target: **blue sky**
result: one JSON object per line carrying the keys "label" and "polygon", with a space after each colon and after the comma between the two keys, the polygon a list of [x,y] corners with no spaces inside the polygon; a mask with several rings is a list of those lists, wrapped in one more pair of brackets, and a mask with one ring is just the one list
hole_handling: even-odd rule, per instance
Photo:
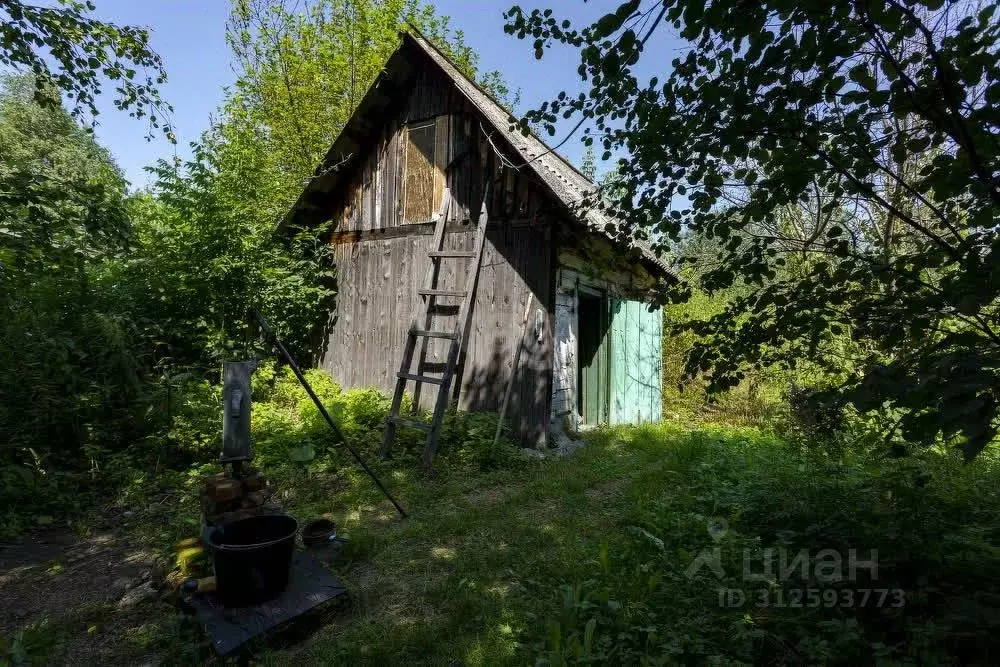
{"label": "blue sky", "polygon": [[[221,104],[225,88],[236,80],[225,41],[225,25],[230,5],[228,0],[95,0],[97,17],[116,22],[150,27],[152,44],[165,61],[169,79],[162,92],[174,108],[173,121],[178,139],[176,148],[160,138],[147,143],[145,124],[116,111],[108,98],[103,100],[97,133],[101,142],[108,147],[135,187],[143,187],[149,180],[142,168],[159,158],[188,157],[188,143],[197,139]],[[440,13],[452,16],[453,28],[464,30],[466,41],[480,53],[482,70],[499,69],[514,88],[521,88],[521,112],[555,96],[560,90],[579,91],[581,82],[576,72],[578,57],[574,50],[558,47],[547,52],[543,60],[535,60],[530,39],[520,40],[504,34],[502,14],[518,0],[440,0],[434,3]],[[619,5],[618,0],[520,0],[522,8],[553,7],[558,15],[577,21],[590,21]],[[667,68],[679,45],[664,25],[643,56],[643,71]],[[559,150],[573,161],[578,161],[583,149],[576,135]],[[562,132],[555,137],[553,143],[563,138]]]}

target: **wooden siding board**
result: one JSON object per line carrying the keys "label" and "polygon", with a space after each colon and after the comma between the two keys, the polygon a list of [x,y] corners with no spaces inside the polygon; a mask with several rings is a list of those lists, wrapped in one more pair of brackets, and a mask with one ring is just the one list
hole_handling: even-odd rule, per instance
{"label": "wooden siding board", "polygon": [[383,162],[381,166],[382,198],[379,209],[380,215],[378,219],[388,226],[392,225],[394,217],[392,209],[395,195],[395,167],[396,133],[391,131],[385,141],[385,148],[383,154]]}
{"label": "wooden siding board", "polygon": [[372,228],[386,217],[383,210],[385,199],[384,183],[385,169],[378,166],[385,164],[385,151],[387,142],[384,137],[380,141],[378,150],[376,154],[375,165],[373,165],[374,174],[373,209]]}
{"label": "wooden siding board", "polygon": [[[391,298],[394,281],[394,273],[398,266],[399,252],[396,246],[388,241],[380,241],[381,253],[380,279],[378,283],[378,290],[389,297],[377,300],[380,310],[378,316],[380,322],[390,322],[395,321],[397,315],[394,298]],[[389,384],[391,380],[391,356],[397,348],[392,339],[392,327],[377,326],[374,343],[376,347],[373,356],[376,360],[372,370],[378,378],[377,385]]]}
{"label": "wooden siding board", "polygon": [[660,420],[662,391],[661,356],[661,341],[662,311],[658,308],[651,313],[643,302],[625,300],[614,300],[612,307],[611,338],[612,352],[611,375],[611,424],[636,424]]}
{"label": "wooden siding board", "polygon": [[368,378],[369,354],[365,353],[363,343],[373,323],[370,315],[369,306],[372,297],[375,293],[370,290],[370,279],[372,263],[371,258],[371,244],[365,244],[359,247],[359,256],[356,260],[360,269],[358,287],[356,298],[358,305],[357,327],[353,333],[354,342],[352,352],[357,362],[355,366],[355,378]]}
{"label": "wooden siding board", "polygon": [[449,115],[440,115],[435,118],[434,131],[435,142],[434,147],[434,162],[432,210],[436,216],[441,206],[444,190],[447,184],[445,171],[449,162],[450,132]]}
{"label": "wooden siding board", "polygon": [[[536,445],[545,442],[549,414],[552,337],[549,317],[551,294],[549,255],[543,228],[505,226],[490,229],[472,315],[472,325],[461,376],[457,377],[460,408],[482,411],[497,411],[508,380],[526,297],[532,292],[537,303],[531,311],[540,310],[540,330],[536,336],[532,320],[529,324],[508,417],[518,437],[526,444]],[[344,285],[339,294],[337,317],[328,334],[328,344],[320,365],[347,387],[374,386],[390,393],[407,331],[419,303],[413,278],[424,274],[431,236],[417,235],[399,238],[369,240],[338,245],[335,254]],[[447,233],[445,248],[471,249],[475,234],[471,231]],[[465,262],[452,259],[453,269],[443,272],[442,287],[465,278]],[[428,359],[443,364],[447,351],[447,341],[437,341],[429,348]],[[455,315],[435,316],[435,327],[454,326]],[[421,398],[425,408],[436,395],[434,388],[426,387]]]}
{"label": "wooden siding board", "polygon": [[648,335],[643,338],[644,348],[641,352],[644,358],[654,367],[655,371],[651,376],[654,389],[650,391],[649,400],[649,419],[653,422],[661,422],[663,417],[662,411],[663,401],[662,389],[663,385],[663,370],[662,366],[663,350],[663,315],[662,308],[657,308],[652,313],[648,313]]}
{"label": "wooden siding board", "polygon": [[[435,200],[444,187],[441,170],[461,156],[446,176],[453,198],[444,248],[471,251],[475,240],[471,221],[479,214],[485,180],[492,180],[490,212],[497,225],[490,226],[472,315],[471,328],[454,393],[462,409],[497,411],[512,374],[514,386],[508,420],[521,442],[533,445],[545,443],[553,390],[551,381],[553,337],[555,264],[550,223],[522,218],[513,226],[508,217],[532,218],[546,196],[538,183],[514,171],[500,169],[500,161],[483,133],[475,111],[447,80],[434,71],[417,72],[408,96],[370,144],[343,168],[354,170],[331,213],[339,219],[333,256],[338,268],[338,295],[320,365],[345,387],[377,387],[391,393],[407,333],[421,298],[417,293],[426,275],[431,238],[427,225],[403,225],[407,122],[435,120],[436,132],[433,163]],[[463,289],[468,269],[466,260],[446,259],[438,286],[443,289]],[[535,296],[518,369],[511,368],[527,295]],[[444,366],[448,341],[435,340],[428,345],[427,362]],[[440,310],[432,319],[432,328],[449,330],[455,326],[455,308]],[[424,387],[420,403],[429,408],[437,392],[433,387]],[[534,332],[535,311],[539,311],[540,332]]]}
{"label": "wooden siding board", "polygon": [[454,165],[448,175],[449,183],[452,193],[452,207],[449,220],[470,220],[473,205],[471,183],[472,175],[478,168],[474,162],[475,155],[470,151],[473,145],[471,139],[471,122],[468,115],[454,114],[450,125],[451,143],[451,149],[449,155],[449,164]]}

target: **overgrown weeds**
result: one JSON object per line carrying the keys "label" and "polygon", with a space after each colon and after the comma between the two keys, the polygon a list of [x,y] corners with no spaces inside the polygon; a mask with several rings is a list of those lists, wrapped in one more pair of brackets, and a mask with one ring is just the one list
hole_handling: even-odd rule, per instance
{"label": "overgrown weeds", "polygon": [[[848,448],[839,456],[791,444],[759,430],[671,425],[596,430],[587,436],[588,446],[568,458],[533,461],[505,443],[500,458],[491,453],[493,420],[488,416],[450,413],[436,478],[419,473],[422,432],[403,433],[393,461],[375,459],[385,398],[373,391],[343,391],[319,372],[309,375],[322,399],[411,513],[403,522],[333,441],[286,371],[268,366],[256,377],[255,432],[257,454],[287,511],[300,518],[330,514],[351,541],[335,571],[351,591],[351,605],[330,612],[312,633],[291,642],[278,639],[253,646],[253,657],[264,661],[381,664],[460,662],[471,664],[652,664],[706,662],[850,663],[875,659],[898,663],[983,662],[998,649],[994,621],[1000,608],[1000,552],[996,551],[1000,471],[994,450],[969,465],[950,453],[930,449],[905,459],[875,458]],[[124,486],[115,504],[135,510],[120,523],[126,536],[171,552],[180,539],[197,535],[199,477],[217,469],[214,454],[186,468],[152,471],[152,460]],[[157,655],[207,658],[194,630],[181,628],[165,617],[145,623],[142,645]],[[38,652],[33,629],[22,636],[17,651]],[[195,439],[191,453],[160,459],[180,460],[207,446]],[[184,426],[197,432],[197,409]],[[307,444],[312,458],[292,455]]]}
{"label": "overgrown weeds", "polygon": [[[92,459],[69,460],[39,471],[13,466],[0,466],[3,484],[0,495],[4,512],[0,517],[0,537],[12,536],[27,529],[80,521],[108,509],[132,511],[166,495],[182,496],[196,505],[196,489],[202,476],[216,472],[220,440],[221,388],[204,380],[190,380],[171,392],[170,421],[164,428],[122,450],[96,450]],[[253,376],[254,399],[252,423],[254,463],[278,479],[331,475],[337,470],[347,476],[355,465],[288,368],[266,363]],[[307,378],[331,415],[337,420],[350,445],[382,471],[409,472],[418,468],[426,434],[416,429],[400,429],[391,463],[376,462],[389,399],[374,389],[343,390],[324,371],[309,370]],[[476,471],[514,465],[523,458],[507,438],[493,446],[497,415],[486,413],[471,414],[450,409],[442,426],[437,466],[443,473],[452,474],[461,470]],[[185,524],[197,523],[197,512],[193,507],[182,517]],[[162,503],[163,510],[176,510],[174,503]],[[418,414],[417,419],[428,419],[427,414]]]}
{"label": "overgrown weeds", "polygon": [[641,663],[708,661],[724,662],[851,663],[875,658],[899,662],[983,662],[998,649],[995,622],[1000,606],[998,527],[994,519],[1000,507],[996,490],[1000,475],[994,454],[965,466],[957,455],[931,449],[911,458],[879,460],[858,456],[834,460],[751,430],[709,429],[685,433],[657,428],[597,433],[596,438],[627,438],[633,448],[662,450],[661,464],[643,471],[629,487],[617,539],[602,543],[588,578],[563,583],[557,594],[563,609],[535,638],[535,648],[545,664],[586,662]]}

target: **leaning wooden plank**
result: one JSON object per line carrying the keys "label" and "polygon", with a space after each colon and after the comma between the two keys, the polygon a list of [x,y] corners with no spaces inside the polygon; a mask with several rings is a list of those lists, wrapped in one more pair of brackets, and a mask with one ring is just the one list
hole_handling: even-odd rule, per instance
{"label": "leaning wooden plank", "polygon": [[510,376],[503,400],[500,409],[493,444],[495,447],[499,439],[503,424],[517,377],[517,373],[524,342],[530,311],[534,298],[534,294],[529,292],[522,322],[520,336],[517,343],[512,364]]}

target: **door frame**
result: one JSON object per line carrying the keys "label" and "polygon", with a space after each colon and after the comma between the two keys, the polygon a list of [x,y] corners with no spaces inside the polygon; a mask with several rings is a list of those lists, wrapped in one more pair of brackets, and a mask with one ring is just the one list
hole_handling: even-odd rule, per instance
{"label": "door frame", "polygon": [[[576,287],[577,320],[576,357],[578,364],[576,383],[577,387],[577,413],[579,417],[578,427],[592,428],[604,423],[610,423],[611,365],[612,356],[611,351],[611,297],[608,289],[578,280]],[[597,347],[600,358],[598,401],[598,417],[596,422],[587,421],[584,401],[586,400],[581,380],[584,370],[580,347],[582,335],[582,323],[579,314],[581,296],[599,299],[601,318],[597,326],[602,335]]]}

